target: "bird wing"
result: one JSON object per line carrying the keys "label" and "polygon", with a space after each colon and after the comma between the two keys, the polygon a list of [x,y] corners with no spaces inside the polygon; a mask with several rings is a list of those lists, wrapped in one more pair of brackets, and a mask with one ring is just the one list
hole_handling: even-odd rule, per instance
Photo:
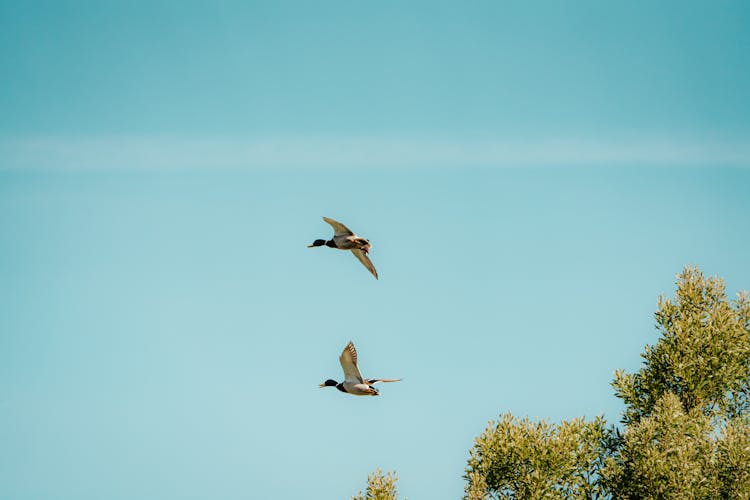
{"label": "bird wing", "polygon": [[366,379],[365,382],[366,384],[370,385],[381,382],[387,383],[390,382],[397,382],[403,380],[399,378],[400,379]]}
{"label": "bird wing", "polygon": [[364,380],[357,366],[357,352],[352,342],[349,342],[345,348],[344,348],[340,357],[340,363],[345,375],[345,380],[354,383],[364,383]]}
{"label": "bird wing", "polygon": [[343,224],[335,220],[331,219],[327,217],[323,217],[323,220],[333,227],[335,236],[351,236],[355,234]]}
{"label": "bird wing", "polygon": [[352,252],[357,258],[373,275],[378,280],[378,274],[374,266],[368,257],[366,252],[360,249],[351,249]]}

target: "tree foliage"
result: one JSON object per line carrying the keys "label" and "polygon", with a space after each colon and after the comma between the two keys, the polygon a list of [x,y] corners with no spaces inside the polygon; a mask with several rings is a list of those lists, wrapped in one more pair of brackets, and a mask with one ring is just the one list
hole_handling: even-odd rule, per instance
{"label": "tree foliage", "polygon": [[487,498],[594,498],[601,493],[595,480],[601,467],[602,445],[606,431],[604,419],[598,418],[588,423],[583,419],[564,421],[558,425],[542,421],[533,422],[527,419],[518,419],[509,414],[503,414],[498,422],[490,422],[471,450],[466,473],[467,480],[466,497],[472,500]]}
{"label": "tree foliage", "polygon": [[[615,393],[625,404],[621,427],[608,427],[601,416],[589,422],[582,418],[557,423],[516,418],[508,412],[489,424],[472,446],[465,473],[465,498],[469,500],[511,498],[548,499],[570,498],[665,499],[750,499],[750,298],[747,292],[740,293],[734,301],[727,298],[723,279],[705,277],[697,268],[687,267],[678,276],[675,298],[659,298],[655,321],[660,335],[656,343],[645,347],[642,367],[635,373],[616,372],[612,383]],[[370,477],[366,498],[395,499],[395,476],[383,476],[379,471]]]}
{"label": "tree foliage", "polygon": [[627,427],[616,452],[606,459],[606,466],[601,470],[603,488],[615,498],[640,499],[652,498],[665,499],[712,499],[717,498],[740,499],[750,499],[750,426],[745,418],[734,418],[722,421],[720,428],[716,428],[716,421],[706,416],[698,407],[686,412],[679,398],[668,392],[656,404],[652,413]]}
{"label": "tree foliage", "polygon": [[616,395],[624,401],[627,407],[623,420],[626,425],[652,413],[656,404],[665,393],[672,393],[678,397],[686,412],[698,407],[706,415],[720,412],[729,417],[748,413],[747,395],[750,378],[750,303],[747,292],[739,294],[734,304],[727,300],[723,280],[716,278],[705,278],[698,269],[688,267],[678,277],[676,299],[659,299],[659,308],[655,316],[661,336],[656,344],[645,348],[643,368],[633,375],[617,370],[613,384]]}
{"label": "tree foliage", "polygon": [[471,449],[466,471],[466,499],[515,498],[650,498],[669,499],[750,498],[750,324],[750,301],[747,293],[741,293],[734,302],[727,299],[723,280],[716,278],[705,278],[699,269],[688,267],[678,277],[675,299],[660,298],[655,316],[660,336],[656,344],[645,348],[643,368],[632,375],[617,370],[613,384],[616,396],[624,401],[623,429],[607,428],[601,417],[591,421],[576,419],[556,424],[514,418],[511,414],[502,415],[498,422],[491,422]]}
{"label": "tree foliage", "polygon": [[750,499],[750,422],[745,418],[733,418],[722,431],[722,438],[717,442],[716,455],[717,461],[718,497],[723,498]]}
{"label": "tree foliage", "polygon": [[603,472],[603,478],[608,490],[617,493],[617,498],[674,498],[687,499],[710,498],[716,489],[716,483],[711,472],[714,466],[713,444],[710,437],[711,429],[710,419],[696,409],[686,414],[678,396],[668,393],[656,403],[652,413],[629,427],[624,434],[621,446],[614,458],[610,458]]}
{"label": "tree foliage", "polygon": [[698,269],[688,267],[679,275],[675,300],[661,298],[656,316],[657,327],[661,334],[656,344],[645,348],[643,367],[634,375],[617,371],[613,383],[616,395],[627,404],[623,419],[625,429],[620,442],[602,472],[602,482],[614,497],[622,498],[750,498],[750,465],[748,387],[750,383],[750,303],[747,292],[740,293],[734,302],[727,300],[723,279],[705,278]]}
{"label": "tree foliage", "polygon": [[397,478],[395,472],[389,472],[384,475],[380,469],[378,469],[368,476],[368,485],[365,493],[360,492],[356,495],[352,497],[352,500],[397,500],[397,490],[396,486]]}

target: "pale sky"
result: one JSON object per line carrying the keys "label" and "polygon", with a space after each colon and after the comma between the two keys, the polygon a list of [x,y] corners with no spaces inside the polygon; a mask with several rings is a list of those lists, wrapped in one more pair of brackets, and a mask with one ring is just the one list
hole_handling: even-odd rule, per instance
{"label": "pale sky", "polygon": [[[750,153],[750,8],[746,2],[397,2],[332,1],[328,2],[129,2],[0,2],[0,386],[0,497],[18,499],[344,499],[365,487],[367,474],[377,468],[398,471],[401,495],[436,500],[461,498],[467,452],[488,421],[502,413],[554,419],[601,415],[617,424],[621,407],[609,385],[614,369],[637,370],[644,344],[656,341],[653,316],[659,294],[672,295],[676,274],[687,264],[725,278],[730,295],[749,287]],[[342,377],[337,355],[352,339],[366,377],[404,377],[404,382],[384,385],[379,398],[354,398],[317,384]],[[340,220],[373,243],[371,257],[381,276],[377,282],[350,254],[306,245],[331,233],[322,215]]]}

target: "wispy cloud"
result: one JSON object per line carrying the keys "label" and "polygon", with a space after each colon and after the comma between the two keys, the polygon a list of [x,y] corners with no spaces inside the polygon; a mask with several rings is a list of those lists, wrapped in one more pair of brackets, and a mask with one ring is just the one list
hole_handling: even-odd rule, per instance
{"label": "wispy cloud", "polygon": [[295,169],[340,168],[386,168],[564,166],[578,165],[583,166],[750,166],[750,141],[688,141],[651,139],[629,140],[543,139],[538,140],[446,139],[361,137],[211,138],[169,137],[119,137],[65,138],[0,138],[0,170],[50,169],[55,170],[168,170],[221,168],[240,169],[289,168]]}

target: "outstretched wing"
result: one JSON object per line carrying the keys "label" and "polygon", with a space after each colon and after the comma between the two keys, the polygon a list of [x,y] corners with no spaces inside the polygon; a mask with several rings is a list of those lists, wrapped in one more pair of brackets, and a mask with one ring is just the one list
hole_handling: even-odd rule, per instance
{"label": "outstretched wing", "polygon": [[333,227],[334,231],[334,236],[351,236],[355,234],[350,230],[343,224],[335,220],[331,219],[327,217],[323,217],[323,220]]}
{"label": "outstretched wing", "polygon": [[351,249],[352,252],[357,258],[373,275],[378,280],[378,274],[374,266],[368,257],[366,252],[360,249]]}
{"label": "outstretched wing", "polygon": [[390,382],[397,382],[403,380],[399,378],[400,379],[366,379],[365,382],[366,384],[370,385],[381,382],[387,383]]}
{"label": "outstretched wing", "polygon": [[354,383],[364,383],[364,380],[357,366],[357,352],[351,340],[344,349],[340,357],[340,363],[344,372],[346,381]]}

